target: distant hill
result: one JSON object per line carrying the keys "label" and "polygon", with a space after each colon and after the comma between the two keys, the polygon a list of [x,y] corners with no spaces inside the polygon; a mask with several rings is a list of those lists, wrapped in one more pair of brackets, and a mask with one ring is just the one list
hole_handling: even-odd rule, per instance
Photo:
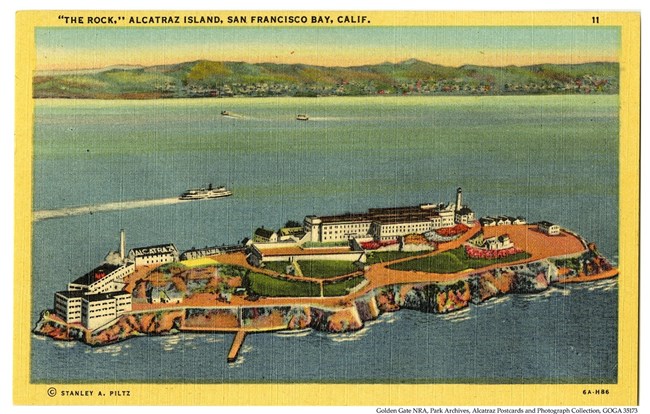
{"label": "distant hill", "polygon": [[59,72],[49,71],[36,74],[33,79],[34,98],[140,99],[215,96],[225,97],[238,96],[296,96],[425,95],[476,95],[585,94],[589,93],[616,94],[619,90],[619,63],[599,62],[573,65],[549,64],[497,67],[467,65],[456,68],[438,65],[410,58],[404,62],[348,67],[329,67],[299,64],[224,62],[202,60],[171,65],[144,67],[132,66],[113,67],[101,69]]}

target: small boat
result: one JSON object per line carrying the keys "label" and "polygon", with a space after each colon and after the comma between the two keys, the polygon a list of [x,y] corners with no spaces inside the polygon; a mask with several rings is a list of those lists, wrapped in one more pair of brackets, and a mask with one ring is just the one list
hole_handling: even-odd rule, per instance
{"label": "small boat", "polygon": [[231,113],[229,111],[223,110],[221,112],[222,117],[223,116],[231,116]]}
{"label": "small boat", "polygon": [[298,116],[297,114],[296,120],[302,121],[306,121],[310,119],[309,118],[306,114],[299,114]]}
{"label": "small boat", "polygon": [[220,186],[215,188],[212,187],[212,184],[209,184],[208,188],[203,188],[189,189],[179,196],[179,200],[195,200],[217,198],[231,196],[233,193],[224,186]]}

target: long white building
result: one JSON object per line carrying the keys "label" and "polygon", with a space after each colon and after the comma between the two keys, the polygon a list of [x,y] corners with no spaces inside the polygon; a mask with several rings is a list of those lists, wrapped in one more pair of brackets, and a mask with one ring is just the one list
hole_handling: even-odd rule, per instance
{"label": "long white building", "polygon": [[432,230],[453,226],[458,223],[472,225],[475,220],[473,211],[466,206],[462,206],[462,191],[459,187],[456,194],[456,203],[442,204],[425,204],[414,206],[369,209],[367,213],[350,213],[342,215],[326,216],[306,216],[303,223],[303,227],[309,241],[316,242],[334,242],[347,240],[360,237],[371,237],[377,240],[387,240],[414,233],[422,233]]}
{"label": "long white building", "polygon": [[128,259],[133,262],[134,262],[136,267],[143,265],[158,264],[170,263],[179,260],[179,252],[173,244],[165,244],[163,245],[159,245],[135,248],[130,250],[128,254]]}

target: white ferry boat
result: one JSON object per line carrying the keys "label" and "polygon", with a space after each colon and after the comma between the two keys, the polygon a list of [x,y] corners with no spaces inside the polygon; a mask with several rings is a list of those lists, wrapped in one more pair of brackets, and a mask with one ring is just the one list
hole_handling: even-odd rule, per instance
{"label": "white ferry boat", "polygon": [[232,191],[228,190],[225,186],[221,186],[214,188],[209,184],[208,188],[189,189],[179,196],[179,200],[195,200],[225,197],[232,195]]}

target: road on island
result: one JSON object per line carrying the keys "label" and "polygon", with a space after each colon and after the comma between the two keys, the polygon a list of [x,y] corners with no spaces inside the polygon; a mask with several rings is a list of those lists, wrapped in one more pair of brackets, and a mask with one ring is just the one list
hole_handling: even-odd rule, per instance
{"label": "road on island", "polygon": [[[439,244],[437,250],[418,255],[370,265],[364,275],[369,282],[358,291],[343,297],[262,297],[254,301],[238,296],[232,296],[230,303],[216,301],[216,294],[197,294],[184,300],[181,307],[221,307],[244,306],[305,305],[317,305],[329,307],[343,306],[377,288],[389,285],[432,282],[449,283],[467,278],[478,271],[487,271],[506,266],[513,266],[552,257],[577,255],[587,250],[583,241],[576,235],[563,231],[557,236],[550,236],[538,231],[535,225],[517,225],[482,227],[478,223],[456,240]],[[485,238],[506,234],[510,237],[516,247],[532,254],[528,258],[512,262],[495,264],[478,269],[468,269],[454,273],[432,273],[417,271],[407,271],[388,269],[391,264],[418,259],[458,248],[482,230]],[[247,261],[244,253],[221,254],[212,257],[220,263],[241,266],[256,272],[277,276],[276,272],[251,266]],[[134,309],[167,309],[171,306],[167,304],[133,304]],[[288,279],[311,281],[321,283],[323,279],[294,277]],[[152,269],[137,270],[140,278]],[[347,275],[336,278],[346,278]]]}

